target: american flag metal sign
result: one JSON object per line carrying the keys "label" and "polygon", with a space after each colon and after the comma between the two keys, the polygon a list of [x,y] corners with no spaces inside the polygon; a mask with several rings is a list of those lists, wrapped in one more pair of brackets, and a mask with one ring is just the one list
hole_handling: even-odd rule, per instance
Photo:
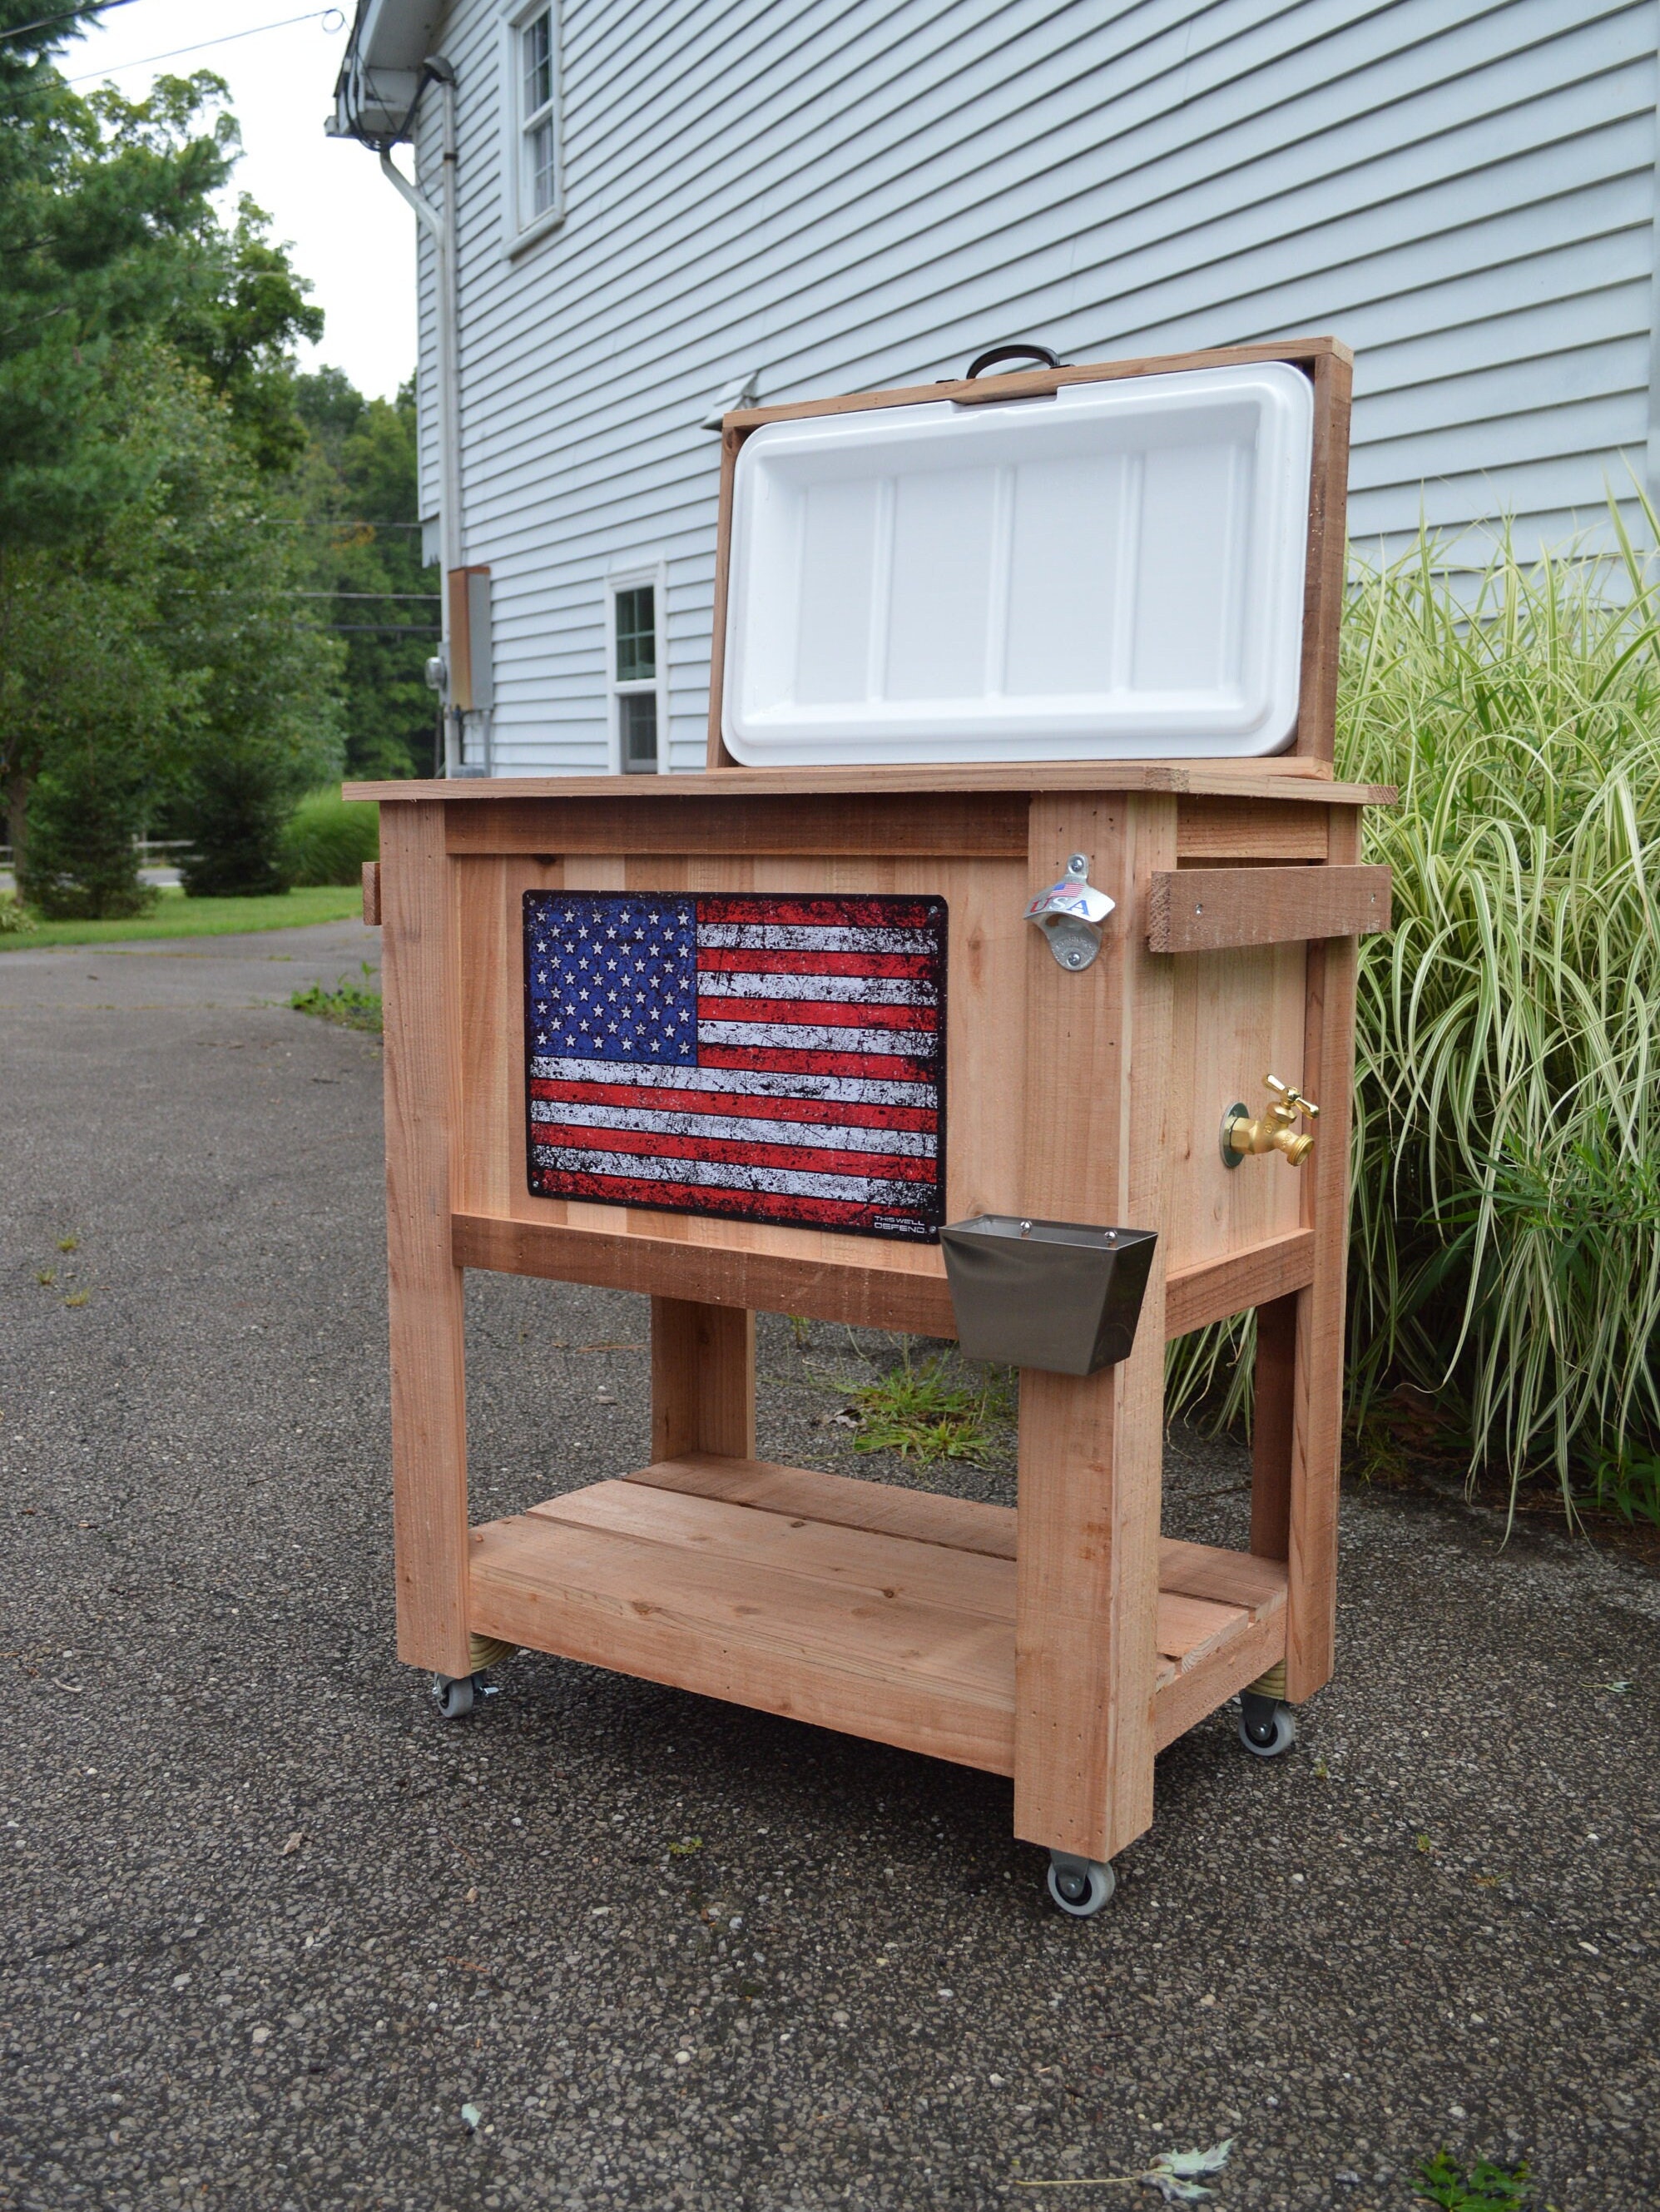
{"label": "american flag metal sign", "polygon": [[524,894],[530,1189],[534,1194],[936,1243],[944,1205],[946,902],[940,898],[532,891]]}

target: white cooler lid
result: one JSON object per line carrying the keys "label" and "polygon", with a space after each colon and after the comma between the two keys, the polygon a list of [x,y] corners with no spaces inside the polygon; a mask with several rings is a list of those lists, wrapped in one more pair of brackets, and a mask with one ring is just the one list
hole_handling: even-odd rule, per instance
{"label": "white cooler lid", "polygon": [[739,452],[733,487],[722,723],[727,750],[750,765],[1264,756],[1284,749],[1295,734],[1312,443],[1312,386],[1295,368],[1271,362],[1063,386],[1053,399],[961,405],[945,401],[774,422],[753,432]]}

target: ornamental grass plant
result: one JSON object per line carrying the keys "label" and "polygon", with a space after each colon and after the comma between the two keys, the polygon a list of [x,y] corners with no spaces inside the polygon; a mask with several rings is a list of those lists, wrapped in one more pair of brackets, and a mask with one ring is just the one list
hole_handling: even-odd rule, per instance
{"label": "ornamental grass plant", "polygon": [[[1467,1444],[1468,1470],[1507,1469],[1512,1507],[1522,1480],[1548,1471],[1572,1514],[1587,1498],[1660,1522],[1660,528],[1646,507],[1639,542],[1612,508],[1615,552],[1520,561],[1505,535],[1474,574],[1428,538],[1395,563],[1355,566],[1345,616],[1339,714],[1339,775],[1399,786],[1399,805],[1367,811],[1365,858],[1394,869],[1393,932],[1361,942],[1348,1355],[1351,1417],[1362,1429],[1403,1385],[1422,1393]],[[1173,1346],[1176,1393],[1190,1398],[1216,1383],[1227,1414],[1244,1406],[1250,1346],[1243,1331]]]}

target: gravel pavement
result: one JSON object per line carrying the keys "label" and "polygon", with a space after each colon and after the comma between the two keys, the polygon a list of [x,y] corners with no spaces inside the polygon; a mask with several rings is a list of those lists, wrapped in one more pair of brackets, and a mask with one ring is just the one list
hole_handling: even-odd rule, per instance
{"label": "gravel pavement", "polygon": [[[242,939],[0,954],[0,2204],[32,2212],[538,2207],[791,2212],[828,2207],[1156,2204],[1150,2189],[1015,2186],[1127,2173],[1166,2149],[1236,2138],[1218,2207],[1401,2212],[1426,2154],[1530,2160],[1539,2212],[1649,2212],[1660,2202],[1660,1874],[1655,1787],[1660,1583],[1560,1538],[1517,1539],[1440,1502],[1357,1490],[1346,1500],[1341,1670],[1283,1762],[1253,1762],[1218,1715],[1160,1759],[1157,1825],[1121,1859],[1118,1897],[1096,1922],[1068,1923],[1042,1900],[1040,1854],[1012,1842],[1005,1782],[538,1656],[521,1656],[472,1720],[446,1725],[392,1655],[378,1044],[288,1011],[296,984],[358,974],[375,940],[354,923]],[[476,1517],[641,1464],[648,1433],[644,1305],[627,1296],[476,1276],[468,1292]],[[855,1459],[833,1415],[880,1340],[763,1322],[763,1452],[900,1480],[903,1469]],[[1171,1452],[1167,1527],[1206,1540],[1238,1540],[1245,1462],[1235,1448],[1180,1434]],[[1008,1474],[966,1469],[952,1486],[1006,1498]]]}

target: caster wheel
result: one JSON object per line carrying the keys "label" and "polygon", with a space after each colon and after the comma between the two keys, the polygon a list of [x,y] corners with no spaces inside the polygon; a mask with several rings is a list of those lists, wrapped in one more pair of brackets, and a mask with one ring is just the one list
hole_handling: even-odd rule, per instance
{"label": "caster wheel", "polygon": [[1054,1903],[1068,1916],[1083,1918],[1092,1917],[1104,1907],[1115,1893],[1116,1883],[1115,1871],[1110,1863],[1095,1862],[1067,1853],[1052,1852],[1047,1880],[1049,1893]]}
{"label": "caster wheel", "polygon": [[441,1717],[447,1721],[466,1717],[473,1711],[477,1689],[477,1679],[474,1674],[454,1679],[435,1674],[432,1681],[432,1694]]}
{"label": "caster wheel", "polygon": [[1268,1698],[1246,1692],[1242,1698],[1238,1735],[1245,1749],[1259,1759],[1274,1759],[1286,1753],[1297,1741],[1296,1717],[1290,1708]]}

